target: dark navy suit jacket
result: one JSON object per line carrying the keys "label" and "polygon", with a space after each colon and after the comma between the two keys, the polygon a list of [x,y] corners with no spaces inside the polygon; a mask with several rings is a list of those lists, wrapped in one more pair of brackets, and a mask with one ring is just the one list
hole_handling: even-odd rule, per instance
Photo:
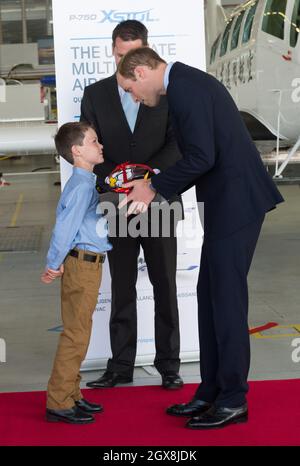
{"label": "dark navy suit jacket", "polygon": [[267,171],[232,98],[224,86],[212,76],[195,68],[177,62],[171,67],[167,95],[174,133],[183,156],[177,163],[162,173],[152,178],[152,184],[167,200],[175,193],[180,193],[195,184],[197,201],[204,201],[204,236],[211,239],[223,238],[252,222],[257,220],[284,200]]}

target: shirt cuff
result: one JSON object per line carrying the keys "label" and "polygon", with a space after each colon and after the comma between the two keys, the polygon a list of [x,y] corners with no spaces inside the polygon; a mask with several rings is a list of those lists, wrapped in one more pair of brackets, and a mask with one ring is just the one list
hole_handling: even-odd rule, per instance
{"label": "shirt cuff", "polygon": [[59,271],[60,267],[60,264],[58,267],[57,264],[55,264],[47,263],[46,265],[46,269],[48,269],[48,268],[52,270]]}

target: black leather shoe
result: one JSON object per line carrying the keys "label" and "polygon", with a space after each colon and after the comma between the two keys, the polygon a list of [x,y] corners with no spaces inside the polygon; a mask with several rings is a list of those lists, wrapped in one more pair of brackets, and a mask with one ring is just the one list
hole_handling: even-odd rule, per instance
{"label": "black leather shoe", "polygon": [[167,408],[166,413],[175,416],[187,417],[191,417],[199,415],[210,409],[212,405],[210,403],[200,400],[193,400],[185,404],[179,404],[171,405],[171,406]]}
{"label": "black leather shoe", "polygon": [[103,408],[102,406],[98,404],[92,403],[83,398],[82,399],[75,402],[76,406],[81,409],[80,410],[86,412],[84,413],[94,414],[103,412]]}
{"label": "black leather shoe", "polygon": [[124,384],[129,383],[133,381],[132,377],[127,377],[113,372],[107,371],[103,374],[103,376],[99,378],[94,381],[88,382],[86,384],[87,387],[94,388],[108,388],[113,387],[118,384]]}
{"label": "black leather shoe", "polygon": [[178,389],[182,387],[183,387],[183,381],[179,374],[174,371],[167,371],[169,372],[162,373],[162,387],[168,389]]}
{"label": "black leather shoe", "polygon": [[221,428],[234,423],[240,423],[247,422],[248,418],[248,412],[247,403],[241,406],[236,408],[218,407],[213,407],[201,415],[196,417],[194,417],[187,422],[186,427],[193,429],[200,429]]}
{"label": "black leather shoe", "polygon": [[91,423],[95,420],[93,416],[89,414],[84,412],[78,407],[74,406],[73,408],[64,410],[60,410],[46,409],[46,420],[49,422],[63,422],[73,424],[82,424]]}

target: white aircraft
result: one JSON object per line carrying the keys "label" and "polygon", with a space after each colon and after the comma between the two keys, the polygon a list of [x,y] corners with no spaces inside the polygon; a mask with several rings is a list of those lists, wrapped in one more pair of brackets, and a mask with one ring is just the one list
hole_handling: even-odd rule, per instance
{"label": "white aircraft", "polygon": [[0,79],[0,156],[21,155],[32,154],[55,153],[54,137],[57,127],[57,123],[47,123],[45,116],[45,106],[41,99],[41,87],[39,82],[23,82],[16,80],[5,81],[4,79]]}
{"label": "white aircraft", "polygon": [[55,155],[55,148],[53,136],[56,132],[57,124],[53,121],[55,117],[52,106],[51,97],[54,84],[47,84],[55,73],[53,64],[39,65],[39,52],[37,42],[28,44],[0,44],[0,93],[0,156],[5,156],[49,153]]}
{"label": "white aircraft", "polygon": [[207,71],[213,75],[225,85],[235,101],[254,140],[273,141],[273,148],[275,144],[279,152],[279,145],[293,146],[281,166],[277,166],[275,176],[280,177],[287,164],[300,146],[300,0],[250,0],[235,8],[227,19],[219,0],[208,0],[206,7],[207,11],[207,35],[208,55]]}

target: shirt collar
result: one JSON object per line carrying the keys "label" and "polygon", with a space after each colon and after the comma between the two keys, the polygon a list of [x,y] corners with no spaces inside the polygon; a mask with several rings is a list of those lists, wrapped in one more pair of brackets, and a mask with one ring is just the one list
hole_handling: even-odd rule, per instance
{"label": "shirt collar", "polygon": [[95,178],[95,174],[94,173],[87,170],[83,168],[79,167],[73,167],[73,172],[74,174],[78,174],[87,178],[94,182]]}
{"label": "shirt collar", "polygon": [[167,92],[167,90],[169,82],[169,74],[172,67],[174,63],[173,62],[169,62],[165,70],[164,77],[164,87]]}
{"label": "shirt collar", "polygon": [[122,100],[123,97],[125,93],[125,91],[118,83],[118,89],[121,100]]}

